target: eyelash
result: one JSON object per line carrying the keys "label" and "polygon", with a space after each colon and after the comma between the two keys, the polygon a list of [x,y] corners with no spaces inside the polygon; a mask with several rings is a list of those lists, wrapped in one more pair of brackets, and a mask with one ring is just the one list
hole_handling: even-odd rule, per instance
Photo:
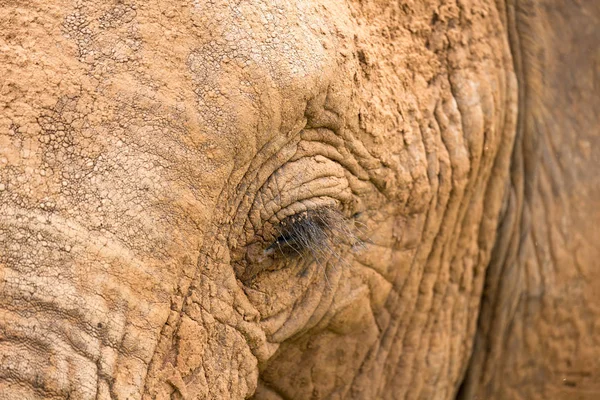
{"label": "eyelash", "polygon": [[351,223],[338,211],[332,208],[325,208],[304,212],[286,218],[279,225],[278,237],[265,249],[265,254],[270,255],[278,253],[283,257],[288,258],[300,257],[302,258],[309,257],[319,262],[332,257],[339,259],[341,255],[337,251],[340,244],[349,244],[353,246],[360,242]]}
{"label": "eyelash", "polygon": [[304,213],[288,217],[279,225],[279,235],[271,245],[265,251],[272,253],[278,250],[281,255],[289,257],[297,255],[302,256],[307,252],[314,251],[320,240],[324,239],[327,235],[325,229],[322,225],[315,222],[315,216]]}

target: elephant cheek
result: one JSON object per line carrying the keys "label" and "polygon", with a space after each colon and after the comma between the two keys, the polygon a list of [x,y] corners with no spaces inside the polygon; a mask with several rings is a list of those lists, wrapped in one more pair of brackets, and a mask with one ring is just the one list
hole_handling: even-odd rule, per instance
{"label": "elephant cheek", "polygon": [[177,329],[173,336],[172,348],[161,361],[162,367],[154,382],[150,382],[146,398],[170,398],[177,393],[184,398],[208,398],[215,395],[219,398],[246,398],[255,391],[258,374],[257,361],[250,350],[244,337],[232,327],[220,323],[205,312],[198,309],[190,315],[181,315]]}
{"label": "elephant cheek", "polygon": [[265,362],[276,350],[278,346],[267,342],[265,335],[259,324],[259,314],[249,302],[236,280],[231,266],[227,263],[200,268],[202,272],[190,288],[189,295],[184,299],[180,310],[173,311],[161,333],[162,337],[149,370],[144,399],[179,398],[200,398],[238,399],[250,397],[256,390],[260,364]]}

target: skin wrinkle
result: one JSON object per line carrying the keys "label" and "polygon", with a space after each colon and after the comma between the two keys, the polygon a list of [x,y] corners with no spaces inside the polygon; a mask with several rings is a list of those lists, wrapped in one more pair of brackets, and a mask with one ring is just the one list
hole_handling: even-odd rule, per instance
{"label": "skin wrinkle", "polygon": [[[437,321],[438,316],[432,311],[436,309],[435,305],[437,297],[439,297],[437,291],[434,294],[434,299],[430,302],[429,309],[425,314],[430,316],[427,318],[427,322],[425,323],[424,332],[429,332],[430,328],[430,322],[435,318]],[[442,263],[442,267],[438,269],[436,278],[431,287],[434,288],[434,286],[440,279],[440,277],[446,269],[447,263]],[[425,348],[430,349],[434,346],[432,346],[433,335],[429,335],[429,346],[420,346],[421,348]],[[413,396],[421,391],[423,387],[415,387],[413,391]],[[421,341],[427,340],[427,335],[423,334]],[[422,364],[421,366],[413,368],[413,371],[424,367]],[[436,380],[438,380],[441,374],[437,374]],[[446,296],[445,294],[443,298],[445,300]],[[409,393],[406,397],[410,397]],[[429,258],[428,263],[431,262]],[[435,196],[433,200],[431,201],[435,200]],[[432,255],[436,253],[434,252]],[[425,362],[425,360],[422,361]]]}
{"label": "skin wrinkle", "polygon": [[[243,330],[240,326],[241,325],[235,325],[224,319],[220,320],[218,315],[217,314],[214,318],[224,325],[226,325],[238,332],[241,336],[245,337],[245,338],[249,336],[247,331]],[[201,303],[195,302],[202,310],[210,314],[209,310],[203,307]],[[226,301],[221,303],[226,306],[227,305]],[[200,323],[203,321],[197,321],[196,322]],[[256,339],[252,340],[248,340],[251,341],[255,341]],[[256,361],[258,362],[258,358]],[[218,299],[215,300],[219,301]]]}
{"label": "skin wrinkle", "polygon": [[[276,343],[280,343],[294,335],[298,335],[308,330],[318,323],[324,317],[323,313],[315,313],[320,308],[326,308],[334,298],[331,296],[323,302],[323,294],[329,292],[333,292],[337,280],[331,280],[327,276],[325,285],[326,289],[318,291],[318,295],[314,297],[313,292],[307,290],[302,298],[297,299],[291,308],[290,315],[295,314],[299,314],[299,310],[305,310],[310,307],[314,311],[303,313],[305,318],[298,318],[294,320],[288,318],[277,330],[270,334],[270,341]],[[321,314],[319,320],[314,318]],[[326,277],[327,270],[323,273]],[[322,303],[324,307],[319,307]]]}
{"label": "skin wrinkle", "polygon": [[[246,337],[246,333],[245,331],[241,331],[238,326],[234,326],[227,322],[226,321],[228,320],[222,319],[220,323],[231,327],[243,337]],[[186,315],[186,311],[184,307],[183,306],[180,312],[180,319],[179,317],[177,324],[181,324],[182,319],[181,317],[185,315]],[[257,359],[257,361],[259,357],[259,353],[256,353],[262,351],[258,348],[251,348],[252,351]],[[187,298],[189,299],[193,299],[194,294],[192,285],[189,290]],[[205,280],[209,281],[213,279],[207,275],[203,274],[202,275],[207,278]],[[146,387],[145,391],[148,391],[149,387]],[[177,331],[180,329],[178,328],[175,330]],[[224,303],[228,304],[228,302]],[[260,358],[264,358],[264,356]]]}
{"label": "skin wrinkle", "polygon": [[[589,336],[579,327],[572,330],[571,321],[595,320],[598,313],[592,309],[595,299],[585,294],[585,287],[594,285],[594,278],[588,276],[584,281],[570,274],[576,270],[557,267],[575,264],[567,255],[582,231],[587,231],[586,237],[594,237],[594,230],[588,231],[585,223],[579,222],[576,228],[564,225],[571,223],[576,212],[582,212],[586,221],[595,221],[595,214],[588,209],[589,189],[595,185],[587,175],[594,170],[586,160],[573,151],[572,144],[589,140],[590,126],[596,126],[595,120],[582,118],[594,108],[595,103],[582,88],[589,87],[588,43],[594,42],[585,26],[595,26],[596,13],[583,13],[583,5],[554,7],[525,1],[508,6],[511,38],[521,86],[519,95],[525,106],[519,116],[519,133],[511,177],[513,197],[508,206],[502,229],[501,249],[506,255],[490,266],[493,280],[501,273],[504,278],[502,283],[484,304],[480,326],[485,335],[481,338],[487,354],[474,360],[467,394],[497,393],[516,398],[543,398],[583,396],[596,396],[597,388],[574,371],[582,370],[591,376],[596,376],[597,363],[593,362],[594,345],[586,341]],[[552,185],[576,172],[577,179],[565,179],[562,186],[556,193]],[[557,84],[548,86],[539,80],[543,76]],[[560,141],[558,148],[547,142],[548,137]],[[566,229],[570,234],[552,243],[553,237],[560,237]],[[559,158],[566,171],[554,165]],[[569,310],[569,318],[561,317],[562,310]],[[586,349],[584,355],[574,344]],[[555,304],[556,298],[561,298],[560,305]],[[507,354],[506,348],[517,349]],[[488,335],[494,331],[500,331],[498,335]],[[576,71],[577,80],[570,76]],[[503,375],[496,380],[496,373]],[[573,194],[563,197],[564,192]],[[556,26],[565,27],[555,31]],[[508,236],[508,232],[519,233]],[[589,257],[597,258],[590,252]]]}
{"label": "skin wrinkle", "polygon": [[[54,330],[52,333],[57,334],[56,338],[61,338],[64,343],[77,353],[93,362],[95,362],[99,360],[101,349],[99,348],[94,352],[93,350],[81,348],[82,344],[84,347],[87,343],[82,343],[76,344],[69,332],[65,329],[59,329],[58,331]],[[109,347],[115,350],[119,349],[118,345],[102,342],[101,346]],[[30,337],[22,337],[21,340],[28,342],[35,339]],[[3,338],[9,340],[11,337],[5,330]],[[12,336],[13,340],[17,341],[18,336]],[[46,344],[57,343],[53,341],[48,341]],[[93,339],[97,339],[99,338],[89,337]],[[41,340],[39,344],[44,344]],[[136,357],[133,353],[131,357]],[[24,318],[20,314],[19,317]],[[141,357],[139,361],[143,361]],[[17,311],[15,314],[19,314]]]}
{"label": "skin wrinkle", "polygon": [[[333,154],[327,151],[327,145],[321,145],[316,142],[310,142],[305,145],[307,147],[312,144],[316,151],[312,152],[307,150],[306,151],[291,159],[290,161],[297,161],[303,158],[314,157],[319,155],[323,156],[329,160],[334,162],[346,170],[347,174],[364,183],[370,183],[368,175],[363,171],[358,171],[354,165],[348,165],[353,161],[351,155],[343,156],[337,152]],[[301,145],[307,142],[300,142],[300,146],[304,151],[304,146]]]}
{"label": "skin wrinkle", "polygon": [[[246,171],[238,187],[239,188],[243,188],[244,186],[248,186],[248,190],[246,191],[238,189],[238,193],[256,192],[262,195],[261,189],[271,176],[274,170],[270,168],[263,173],[259,175],[259,172],[265,170],[266,160],[262,162],[261,152],[255,158],[255,162],[260,163],[252,170],[256,171],[256,176],[250,180],[252,184],[247,184],[244,182],[251,179]],[[249,200],[245,203],[238,199],[238,205],[232,213],[235,217],[231,233],[236,234],[235,226],[242,226],[243,222],[238,221],[243,218],[244,218],[252,204],[253,203]],[[268,157],[267,160],[279,157],[283,148],[280,151],[274,152],[273,155]],[[295,152],[295,150],[291,153],[290,158]],[[264,148],[270,144],[265,144]],[[244,204],[244,208],[240,207]]]}
{"label": "skin wrinkle", "polygon": [[[50,345],[56,346],[57,342],[56,340],[52,340],[52,337],[48,337],[47,333],[46,335],[45,333],[43,340],[48,344],[52,344]],[[86,358],[89,361],[93,362],[92,358],[85,354],[80,353],[82,357]],[[69,354],[71,353],[66,350],[64,348],[58,348],[60,350],[65,354]],[[67,393],[64,391],[68,389],[67,388],[66,385],[62,390],[58,389],[63,395]],[[49,388],[47,388],[49,393],[53,393],[57,394],[60,392],[55,392],[55,391]],[[72,344],[65,342],[67,345],[73,349],[77,350],[76,348],[72,347]],[[24,377],[15,376],[16,379],[21,379]],[[80,386],[84,382],[79,382]],[[55,346],[54,348],[55,351],[57,348]],[[95,372],[93,375],[96,376]],[[35,378],[30,378],[33,379]]]}
{"label": "skin wrinkle", "polygon": [[[463,279],[465,278],[461,278],[461,280]],[[491,173],[491,169],[490,172],[488,173]],[[486,131],[488,130],[483,130]],[[464,275],[463,274],[463,276],[464,276]]]}
{"label": "skin wrinkle", "polygon": [[[34,379],[34,377],[30,376],[25,376],[14,373],[11,373],[11,370],[14,365],[20,363],[16,360],[12,360],[6,363],[0,371],[0,375],[4,378],[8,377],[16,381],[25,383]],[[24,341],[17,341],[15,337],[7,336],[5,340],[3,334],[3,341],[6,340],[6,342],[13,344],[12,349],[14,352],[17,345],[22,345]],[[39,388],[40,391],[44,391],[50,394],[54,393],[55,395],[64,394],[64,390],[61,390],[61,388],[55,388],[48,387],[44,388]],[[22,361],[28,364],[33,364],[38,360],[33,360],[30,358]],[[28,352],[36,348],[30,344],[27,348]],[[15,354],[19,355],[19,352],[15,352]],[[52,356],[56,357],[55,355]]]}
{"label": "skin wrinkle", "polygon": [[[257,193],[259,193],[259,196],[262,196],[264,192],[263,187],[268,184],[269,180],[267,179],[265,179],[263,186],[257,189]],[[257,222],[253,222],[253,224],[256,230],[258,230],[259,223]],[[271,174],[276,177],[278,176],[276,172],[275,174]],[[270,219],[266,216],[262,217],[265,219]],[[273,196],[270,198],[275,198],[276,196],[277,195]],[[239,216],[239,208],[237,212]],[[250,211],[250,214],[252,214],[252,211]],[[241,222],[238,222],[238,224],[241,224]],[[264,201],[262,201],[263,203],[264,205]],[[259,220],[257,219],[257,221],[261,221]],[[272,213],[275,214],[275,212]]]}
{"label": "skin wrinkle", "polygon": [[[50,10],[30,8],[6,27],[24,26],[35,35],[39,25],[26,19],[36,15],[51,26],[68,14],[64,29],[73,37],[48,34],[63,46],[60,50],[43,38],[18,53],[10,46],[10,65],[23,72],[23,88],[8,90],[23,101],[5,102],[26,116],[10,115],[34,141],[0,133],[19,162],[0,172],[1,199],[25,210],[37,210],[46,193],[58,204],[55,214],[84,226],[79,240],[86,244],[91,234],[110,239],[82,257],[85,249],[73,246],[77,264],[66,281],[80,280],[81,302],[89,301],[83,292],[98,293],[105,302],[128,299],[117,306],[133,329],[147,331],[152,337],[122,336],[119,348],[139,341],[145,355],[152,348],[153,360],[139,389],[137,367],[128,368],[129,350],[115,357],[111,397],[251,397],[255,382],[263,379],[285,398],[439,398],[452,398],[467,364],[481,287],[500,206],[487,196],[504,178],[495,168],[507,169],[512,127],[496,108],[515,113],[513,100],[500,101],[515,85],[501,75],[512,74],[503,40],[505,31],[491,2],[417,2],[413,4],[362,2],[280,2],[281,13],[266,2],[217,3],[198,3],[192,12],[189,4],[141,4],[124,20],[98,25],[112,4]],[[360,211],[374,244],[367,243],[359,256],[343,246],[329,264],[308,266],[287,259],[261,272],[253,295],[236,277],[235,263],[245,260],[246,244],[269,239],[267,230],[290,214],[324,205],[334,205],[347,216]],[[67,132],[83,142],[63,143],[83,153],[72,159],[60,140],[45,148],[54,156],[37,160],[37,134],[25,122],[40,110],[37,98],[58,98],[69,90],[78,81],[78,101],[74,111],[58,102],[55,109],[78,116]],[[332,168],[316,181],[308,172],[317,154]],[[300,159],[307,160],[304,181],[290,178],[298,171],[285,168]],[[52,163],[53,178],[41,178],[24,170],[46,168],[37,163]],[[41,251],[30,257],[59,266],[65,264]],[[18,260],[13,269],[32,274],[38,267]],[[539,230],[544,241],[560,243],[566,237]],[[288,195],[292,206],[280,211],[273,198]],[[258,325],[275,311],[283,315],[268,328]],[[271,203],[274,219],[264,222],[259,215]],[[276,345],[260,335],[270,328],[277,334]],[[50,76],[71,70],[59,85]],[[267,183],[275,170],[282,170],[272,188]],[[110,252],[129,254],[134,266]],[[85,172],[85,179],[73,179],[73,169]],[[547,182],[539,182],[535,190],[550,190]],[[19,251],[40,247],[36,239]],[[303,300],[326,297],[315,306]],[[30,161],[20,155],[26,150],[34,154]],[[86,93],[94,93],[94,101],[87,105]],[[45,236],[38,241],[65,243]],[[374,299],[385,288],[391,294]],[[237,57],[228,46],[238,45]],[[288,327],[274,331],[280,321]],[[53,65],[50,54],[62,60]],[[76,126],[87,122],[94,129]]]}
{"label": "skin wrinkle", "polygon": [[[424,326],[423,332],[427,332],[429,327],[429,321],[435,317],[435,314],[431,313],[434,308],[435,301],[430,301],[429,312],[424,313],[429,316]],[[413,393],[419,393],[421,389],[420,387],[413,387]],[[444,267],[438,269],[436,281],[438,280],[441,273]],[[436,186],[432,184],[432,192],[435,193],[436,191]],[[421,340],[426,340],[427,335],[424,333]],[[412,372],[419,369],[419,367],[414,367],[416,368],[412,368]],[[435,197],[436,196],[432,197],[432,202],[435,201]],[[431,287],[433,288],[435,281],[433,281]],[[431,348],[431,346],[426,347],[420,346],[423,348]],[[420,129],[422,136],[423,134],[423,129]],[[409,397],[411,395],[406,395]],[[427,143],[425,140],[425,144]],[[429,264],[429,259],[428,262]]]}
{"label": "skin wrinkle", "polygon": [[[316,197],[330,197],[341,202],[345,200],[342,195],[348,186],[345,182],[337,177],[331,175],[329,171],[324,171],[322,173],[310,178],[310,180],[305,180],[293,186],[287,186],[287,184],[278,189],[277,193],[287,194],[287,196],[282,198],[279,194],[269,196],[265,193],[269,202],[261,201],[260,208],[269,210],[269,212],[261,215],[261,220],[265,221],[269,221],[273,215],[277,214],[278,209],[287,207],[295,201],[300,201]],[[280,185],[275,177],[275,188]],[[312,187],[316,188],[316,192],[311,190]],[[272,176],[276,177],[280,174],[277,173]],[[321,181],[324,184],[320,185]],[[331,178],[338,178],[333,180]]]}
{"label": "skin wrinkle", "polygon": [[[320,269],[318,265],[312,264],[311,265],[311,271],[315,270],[316,271]],[[309,281],[313,280],[312,279],[310,276],[305,278],[310,280]],[[263,317],[267,317],[269,314],[270,313],[265,314],[267,315],[263,314]],[[291,266],[288,267],[292,267],[294,265],[293,262]],[[292,297],[291,296],[290,301],[294,298]],[[282,273],[284,272],[282,271],[281,271]],[[288,276],[286,275],[285,275],[283,276]]]}
{"label": "skin wrinkle", "polygon": [[[398,292],[402,292],[402,288],[401,290]],[[393,376],[393,374],[390,375]],[[407,283],[406,281],[405,284]],[[413,260],[413,262],[414,262],[414,261]]]}
{"label": "skin wrinkle", "polygon": [[[502,119],[505,126],[506,125],[510,122],[505,121],[508,115],[508,113],[506,113],[505,117]],[[483,282],[482,285],[476,293],[481,294],[483,290]],[[485,229],[482,229],[482,231],[485,231]],[[487,194],[486,192],[486,197],[488,197]],[[482,225],[484,222],[485,221],[482,221]],[[483,242],[482,245],[483,247]]]}
{"label": "skin wrinkle", "polygon": [[[81,234],[83,227],[73,224],[73,220],[68,222],[69,229],[62,228],[67,225],[67,221],[62,220],[53,215],[49,221],[51,221],[51,225],[46,225],[49,227],[53,227],[53,229],[59,229],[60,237],[67,236],[73,239],[78,238]],[[118,244],[115,242],[107,242],[104,246],[97,248],[97,255],[107,259],[110,255],[117,254],[122,258],[124,254],[128,254],[122,249],[116,248],[108,248],[107,245],[109,243],[114,246]],[[71,310],[76,314],[70,313],[66,314],[71,317],[71,322],[78,323],[86,319],[78,307]],[[95,324],[85,324],[86,330],[90,333],[95,334]],[[30,224],[30,228],[33,228],[37,230],[47,228],[43,225]],[[140,260],[132,259],[128,261],[133,264],[142,262]],[[81,302],[79,307],[85,307],[86,302]],[[49,312],[53,309],[52,303],[49,303]],[[104,326],[111,326],[111,324],[104,323]],[[61,310],[62,314],[67,310]],[[6,288],[3,292],[6,293]]]}

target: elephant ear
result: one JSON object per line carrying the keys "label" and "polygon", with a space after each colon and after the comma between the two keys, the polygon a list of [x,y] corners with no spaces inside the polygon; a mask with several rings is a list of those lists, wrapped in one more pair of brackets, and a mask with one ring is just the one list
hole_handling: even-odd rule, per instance
{"label": "elephant ear", "polygon": [[600,231],[597,227],[600,222],[600,135],[600,95],[600,3],[596,1],[566,2],[544,1],[509,1],[507,12],[511,46],[519,81],[519,115],[517,137],[512,157],[511,180],[497,241],[488,271],[473,356],[459,398],[518,399],[600,398],[600,297],[597,292],[600,281],[597,265],[600,258]]}

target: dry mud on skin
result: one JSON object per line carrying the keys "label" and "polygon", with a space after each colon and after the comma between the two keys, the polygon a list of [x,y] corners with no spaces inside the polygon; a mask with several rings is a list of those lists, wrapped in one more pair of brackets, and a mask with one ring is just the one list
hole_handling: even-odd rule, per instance
{"label": "dry mud on skin", "polygon": [[486,0],[394,2],[360,1],[64,1],[0,2],[0,399],[455,399],[594,399],[600,396],[600,299],[593,289],[600,281],[597,269],[600,213],[597,94],[600,9],[592,0],[579,3]]}

